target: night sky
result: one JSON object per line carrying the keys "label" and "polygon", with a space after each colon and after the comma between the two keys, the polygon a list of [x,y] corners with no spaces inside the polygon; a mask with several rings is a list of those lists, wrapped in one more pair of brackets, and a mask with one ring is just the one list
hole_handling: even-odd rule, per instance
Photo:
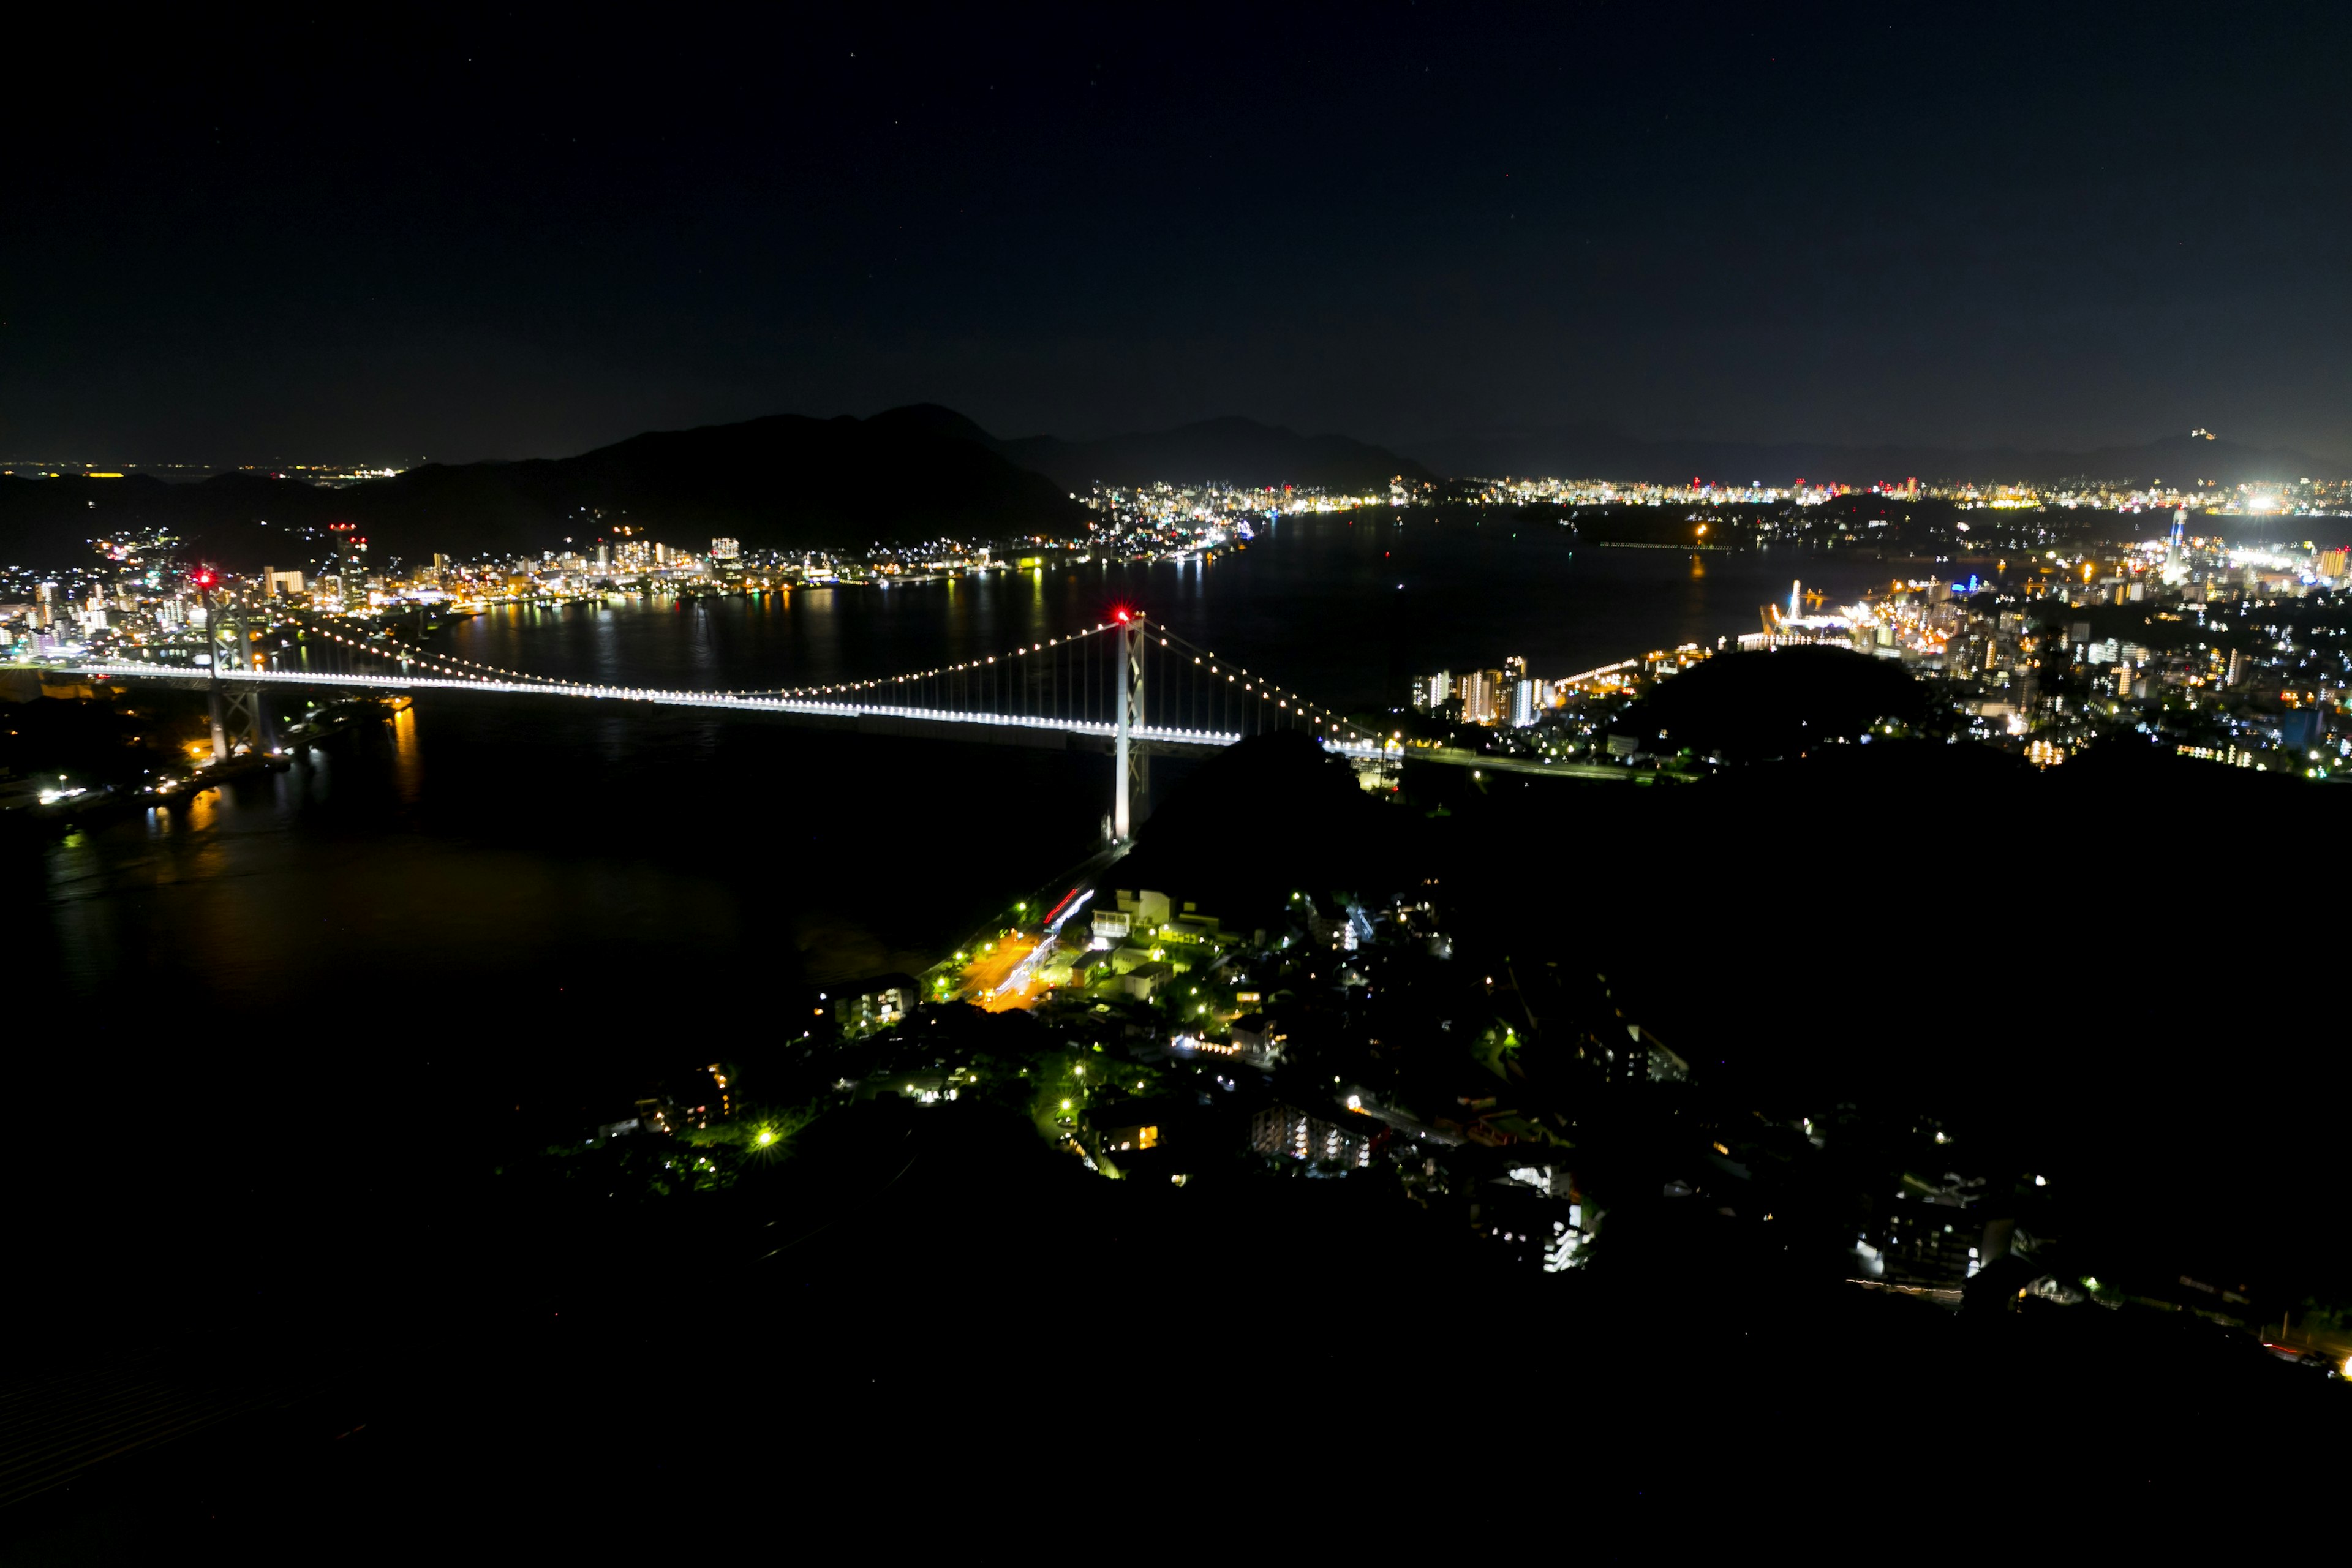
{"label": "night sky", "polygon": [[558,456],[650,427],[940,401],[1002,434],[1097,435],[1231,413],[1415,447],[1469,432],[1597,421],[1640,437],[2083,447],[2212,427],[2233,438],[2352,459],[2352,216],[2345,79],[2352,7],[1813,8],[1728,21],[1726,7],[1379,5],[1320,8],[925,15],[870,5],[713,16],[642,6],[612,18],[415,14],[139,32],[77,11],[73,28],[13,39],[0,282],[0,458],[134,463]]}

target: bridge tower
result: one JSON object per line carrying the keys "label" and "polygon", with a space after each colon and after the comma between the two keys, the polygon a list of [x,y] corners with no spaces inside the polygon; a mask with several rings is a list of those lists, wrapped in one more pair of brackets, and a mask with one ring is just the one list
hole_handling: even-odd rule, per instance
{"label": "bridge tower", "polygon": [[1148,800],[1149,763],[1139,733],[1144,724],[1143,616],[1118,611],[1119,674],[1114,763],[1113,841],[1123,845],[1131,838],[1139,809]]}
{"label": "bridge tower", "polygon": [[249,630],[242,603],[231,603],[225,594],[215,600],[212,591],[217,578],[207,569],[194,577],[205,616],[209,657],[207,692],[214,761],[226,761],[236,742],[241,739],[256,755],[277,750],[275,728],[260,682],[224,680],[225,666],[232,659],[240,674],[249,668]]}

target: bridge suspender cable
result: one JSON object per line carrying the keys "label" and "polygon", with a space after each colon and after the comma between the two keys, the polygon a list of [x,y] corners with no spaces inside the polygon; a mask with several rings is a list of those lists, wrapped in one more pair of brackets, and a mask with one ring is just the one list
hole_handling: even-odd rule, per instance
{"label": "bridge suspender cable", "polygon": [[[398,666],[403,679],[417,670],[453,684],[504,686],[611,698],[737,706],[800,705],[846,710],[874,710],[953,719],[988,718],[1111,734],[1123,715],[1135,736],[1209,742],[1280,728],[1306,729],[1322,740],[1360,746],[1382,743],[1335,712],[1139,616],[938,667],[868,679],[759,690],[666,691],[545,677],[374,637],[355,637],[297,611],[296,624],[354,655]],[[1097,672],[1097,661],[1125,665],[1115,681]],[[331,684],[322,671],[280,677]],[[131,673],[167,673],[144,666]]]}

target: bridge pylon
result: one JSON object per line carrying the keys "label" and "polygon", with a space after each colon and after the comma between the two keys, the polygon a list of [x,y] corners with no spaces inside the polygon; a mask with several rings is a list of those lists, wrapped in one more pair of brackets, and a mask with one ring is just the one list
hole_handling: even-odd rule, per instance
{"label": "bridge pylon", "polygon": [[1149,799],[1149,758],[1139,740],[1144,722],[1144,616],[1118,611],[1118,670],[1117,721],[1114,757],[1113,841],[1121,845],[1130,840],[1137,822]]}
{"label": "bridge pylon", "polygon": [[205,606],[209,661],[207,692],[213,755],[215,762],[226,761],[240,739],[257,755],[277,750],[275,725],[268,710],[268,701],[259,682],[225,680],[225,668],[232,658],[238,673],[250,668],[249,631],[242,603],[213,602],[209,583],[199,582],[200,605]]}

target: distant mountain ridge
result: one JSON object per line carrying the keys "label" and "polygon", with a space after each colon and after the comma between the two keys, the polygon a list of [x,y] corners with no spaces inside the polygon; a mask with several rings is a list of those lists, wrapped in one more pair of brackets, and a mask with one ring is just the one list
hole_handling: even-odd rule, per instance
{"label": "distant mountain ridge", "polygon": [[1428,481],[1438,478],[1422,464],[1388,448],[1338,434],[1310,436],[1237,416],[1202,420],[1171,429],[1081,440],[1043,436],[1000,439],[961,413],[935,405],[915,405],[877,415],[985,447],[1023,468],[1047,476],[1075,493],[1097,483],[1122,486],[1156,482],[1228,483],[1244,487],[1292,485],[1339,491],[1384,490],[1392,477]]}
{"label": "distant mountain ridge", "polygon": [[175,485],[137,474],[113,480],[0,479],[0,557],[44,563],[69,559],[95,537],[149,525],[172,529],[200,552],[236,569],[298,563],[309,551],[289,534],[335,522],[356,523],[378,558],[531,552],[613,537],[625,525],[680,549],[701,551],[712,537],[733,537],[751,549],[854,550],[952,538],[970,540],[1083,534],[1090,515],[1064,488],[941,423],[945,410],[908,409],[857,419],[778,416],[734,424],[645,434],[571,458],[422,466],[391,478],[334,489],[242,471]]}
{"label": "distant mountain ridge", "polygon": [[1392,477],[1425,481],[1437,477],[1420,463],[1381,447],[1338,435],[1307,436],[1239,416],[1195,422],[1168,431],[1129,434],[1084,442],[1043,436],[996,442],[996,448],[1014,461],[1076,489],[1094,483],[1128,485],[1161,480],[1182,482],[1219,481],[1247,487],[1294,485],[1340,492],[1384,491]]}
{"label": "distant mountain ridge", "polygon": [[91,539],[142,527],[165,527],[187,539],[194,551],[236,570],[298,564],[316,548],[295,536],[334,521],[356,523],[380,560],[537,552],[612,537],[625,525],[686,550],[724,535],[751,549],[855,550],[948,538],[969,540],[1082,535],[1093,514],[1072,496],[1096,481],[1126,485],[1162,479],[1383,491],[1391,476],[1432,477],[1416,462],[1339,435],[1311,437],[1236,417],[1086,443],[1045,437],[1003,441],[959,412],[934,405],[913,405],[863,418],[775,416],[737,423],[643,434],[570,458],[425,466],[338,489],[245,471],[174,484],[137,473],[119,479],[0,478],[0,559],[55,565],[79,557]]}
{"label": "distant mountain ridge", "polygon": [[690,547],[709,535],[733,536],[750,548],[844,548],[910,544],[943,537],[970,539],[1083,533],[1087,514],[1053,484],[941,426],[929,409],[890,410],[866,419],[775,416],[733,424],[643,434],[570,458],[421,468],[342,492],[361,510],[414,524],[428,517],[463,516],[500,542],[526,548],[553,529],[574,535],[605,533],[622,523],[679,535],[669,542]]}
{"label": "distant mountain ridge", "polygon": [[1859,484],[1906,479],[2046,483],[2066,477],[2177,483],[2352,478],[2352,468],[2304,454],[2189,436],[2083,452],[1641,440],[1592,426],[1479,433],[1433,443],[1433,465],[1341,435],[1311,436],[1236,416],[1082,442],[1045,436],[1002,439],[951,408],[917,404],[863,418],[788,416],[641,435],[570,458],[424,467],[340,489],[245,471],[175,484],[136,473],[120,479],[0,478],[0,562],[51,567],[83,559],[90,540],[141,527],[164,527],[188,540],[192,552],[238,570],[301,564],[317,547],[296,536],[331,522],[353,522],[371,539],[377,559],[537,552],[612,537],[625,525],[688,551],[726,535],[754,550],[852,550],[952,539],[1083,535],[1093,514],[1073,497],[1094,483],[1212,482],[1382,493],[1391,479],[1510,476],[1786,484],[1798,478]]}
{"label": "distant mountain ridge", "polygon": [[1644,440],[1593,425],[1477,432],[1427,442],[1424,456],[1454,476],[1583,478],[1683,483],[1696,477],[1728,484],[1753,481],[1783,486],[1799,478],[1857,484],[1906,479],[2047,484],[2070,477],[2190,486],[2200,479],[2222,484],[2352,478],[2352,467],[2307,454],[2183,434],[2140,445],[2069,451],[2015,448],[1956,449],[1913,446],[1852,447],[1820,443],[1771,444],[1699,440]]}

